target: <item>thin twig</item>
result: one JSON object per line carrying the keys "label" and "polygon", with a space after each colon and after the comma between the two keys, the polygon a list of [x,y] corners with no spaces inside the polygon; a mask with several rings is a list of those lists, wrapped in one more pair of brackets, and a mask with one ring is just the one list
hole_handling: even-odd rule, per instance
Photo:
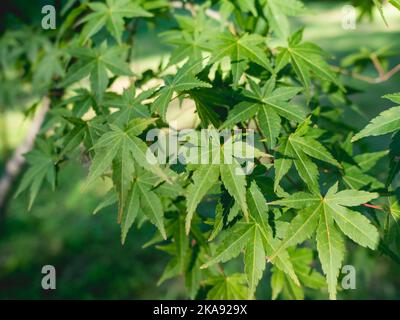
{"label": "thin twig", "polygon": [[363,206],[374,209],[382,211],[386,211],[381,207],[379,206],[366,203],[361,205]]}
{"label": "thin twig", "polygon": [[[377,77],[371,77],[360,74],[355,72],[351,72],[345,69],[338,67],[333,67],[334,70],[343,74],[343,75],[347,75],[359,80],[370,83],[371,84],[377,84],[382,83],[387,81],[400,71],[400,64],[397,65],[387,72]],[[377,70],[379,74],[379,70],[377,69]]]}
{"label": "thin twig", "polygon": [[375,53],[371,53],[370,58],[374,66],[378,73],[380,78],[381,78],[385,75],[385,71],[384,71],[382,66],[376,54]]}

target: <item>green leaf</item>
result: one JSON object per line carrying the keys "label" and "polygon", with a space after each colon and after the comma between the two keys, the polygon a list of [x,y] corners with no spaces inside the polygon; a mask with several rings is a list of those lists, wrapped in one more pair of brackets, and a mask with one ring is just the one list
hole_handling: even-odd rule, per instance
{"label": "green leaf", "polygon": [[221,179],[224,185],[230,194],[240,206],[241,209],[247,220],[249,216],[248,208],[246,200],[246,177],[243,173],[242,169],[235,159],[232,159],[232,164],[226,164],[224,163],[220,165],[220,169]]}
{"label": "green leaf", "polygon": [[[251,216],[256,224],[257,228],[262,240],[263,246],[265,250],[264,255],[272,256],[277,249],[279,244],[277,240],[272,238],[272,231],[268,223],[268,207],[265,201],[265,199],[256,183],[253,181],[247,193],[247,199]],[[290,262],[288,253],[284,250],[280,250],[276,255],[275,259],[268,261],[272,263],[279,269],[286,273],[297,285],[299,282],[294,272],[292,263]],[[263,257],[263,262],[259,261],[257,263],[260,267],[262,262],[264,264],[265,257]],[[257,272],[261,273],[260,268]],[[261,269],[264,270],[264,265]],[[257,242],[258,240],[258,234],[257,236]]]}
{"label": "green leaf", "polygon": [[223,214],[224,212],[222,204],[219,201],[218,203],[215,210],[215,217],[213,225],[213,229],[208,239],[208,241],[211,241],[215,239],[222,229],[224,224],[224,216]]}
{"label": "green leaf", "polygon": [[186,234],[188,234],[190,230],[191,221],[194,213],[198,205],[211,187],[218,181],[219,175],[219,166],[211,164],[212,165],[200,165],[200,169],[196,170],[193,175],[193,183],[188,186],[187,190],[187,194],[186,199],[187,203],[186,230]]}
{"label": "green leaf", "polygon": [[278,239],[273,239],[272,236],[266,235],[263,232],[264,249],[265,247],[268,261],[269,262],[273,263],[275,267],[287,274],[293,281],[296,285],[300,285],[297,275],[295,273],[294,268],[289,256],[288,252],[285,250],[280,250],[272,262],[270,261],[269,257],[273,255],[278,249],[280,242]]}
{"label": "green leaf", "polygon": [[272,205],[278,205],[288,207],[288,208],[303,209],[311,205],[315,204],[321,200],[321,198],[313,194],[312,194],[305,192],[298,192],[282,199],[271,202]]}
{"label": "green leaf", "polygon": [[253,181],[247,191],[247,201],[249,209],[250,215],[263,231],[263,233],[270,234],[272,233],[268,224],[268,207],[266,203],[265,199],[260,189],[257,185],[255,181]]}
{"label": "green leaf", "polygon": [[376,6],[377,6],[379,12],[386,26],[388,27],[388,25],[385,15],[384,15],[382,2],[379,0],[372,0],[375,5]]}
{"label": "green leaf", "polygon": [[291,143],[292,149],[297,159],[293,160],[293,162],[301,179],[306,183],[310,191],[318,193],[319,188],[318,183],[318,179],[319,175],[318,168],[306,155],[300,148],[296,147]]}
{"label": "green leaf", "polygon": [[310,85],[310,73],[312,73],[316,76],[322,80],[331,82],[335,84],[340,88],[343,89],[342,85],[339,81],[337,77],[323,57],[325,54],[323,50],[314,44],[306,42],[300,44],[292,45],[286,49],[289,53],[292,65],[296,73],[300,80],[308,92]]}
{"label": "green leaf", "polygon": [[336,299],[336,292],[337,280],[342,262],[344,258],[345,250],[343,239],[334,225],[332,216],[324,205],[317,230],[317,248],[320,261],[321,261],[322,269],[327,279],[329,295],[330,299]]}
{"label": "green leaf", "polygon": [[334,221],[338,225],[341,231],[351,239],[361,245],[374,249],[378,246],[379,234],[375,227],[371,224],[369,220],[357,212],[352,211],[346,208],[346,206],[355,206],[377,198],[378,194],[362,191],[350,190],[338,191],[338,183],[335,183],[328,191],[324,197],[319,194],[313,194],[301,192],[290,195],[285,198],[269,203],[272,205],[279,205],[300,210],[291,221],[283,237],[283,239],[269,256],[269,260],[274,261],[278,255],[288,247],[296,245],[311,237],[315,230],[317,230],[317,247],[323,270],[327,278],[328,286],[331,300],[336,297],[336,284],[340,266],[344,256],[344,244],[340,233],[335,226]]}
{"label": "green leaf", "polygon": [[259,126],[262,133],[264,137],[268,137],[267,140],[267,144],[270,149],[274,148],[281,129],[281,120],[278,114],[272,108],[268,108],[264,106],[259,109],[257,117]]}
{"label": "green leaf", "polygon": [[205,82],[198,79],[194,74],[203,60],[199,61],[191,62],[187,62],[183,67],[179,69],[175,77],[171,78],[166,78],[165,85],[159,92],[157,99],[153,103],[151,107],[152,111],[158,110],[163,120],[166,121],[167,108],[172,98],[174,91],[179,93],[191,90],[197,88],[209,88],[212,86]]}
{"label": "green leaf", "polygon": [[279,184],[282,179],[288,172],[292,166],[293,162],[292,157],[288,155],[292,152],[291,147],[286,138],[279,147],[278,150],[279,153],[274,162],[275,172],[274,191],[276,192],[278,190]]}
{"label": "green leaf", "polygon": [[263,67],[272,73],[272,67],[271,67],[266,53],[260,47],[265,43],[265,39],[259,35],[244,33],[241,37],[237,37],[229,33],[218,34],[214,42],[215,42],[210,63],[217,63],[225,57],[229,57],[231,62],[231,70],[233,77],[233,83],[236,87],[244,72],[249,61],[253,62]]}
{"label": "green leaf", "polygon": [[376,193],[372,193],[364,191],[350,190],[344,190],[325,198],[329,203],[333,203],[344,206],[355,206],[366,203],[370,201],[379,197],[380,196]]}
{"label": "green leaf", "polygon": [[389,155],[390,161],[389,172],[387,180],[386,185],[390,185],[393,181],[396,176],[400,171],[400,132],[397,132],[392,138]]}
{"label": "green leaf", "polygon": [[118,202],[118,199],[115,191],[112,187],[112,189],[110,189],[104,197],[102,202],[98,204],[98,206],[93,210],[93,214],[96,214],[101,210]]}
{"label": "green leaf", "polygon": [[273,271],[271,278],[272,296],[272,300],[276,300],[281,292],[282,292],[285,282],[285,274],[281,271],[278,269],[276,267]]}
{"label": "green leaf", "polygon": [[340,168],[340,164],[336,161],[325,147],[316,140],[309,137],[302,137],[291,135],[289,138],[291,144],[293,148],[301,150],[308,155],[312,157],[329,163]]}
{"label": "green leaf", "polygon": [[298,212],[294,219],[290,223],[288,230],[284,238],[277,249],[269,258],[270,261],[273,261],[278,254],[284,249],[302,242],[311,237],[315,230],[319,220],[320,214],[320,210],[322,205],[321,203],[316,206],[311,206]]}
{"label": "green leaf", "polygon": [[186,258],[188,254],[189,246],[189,239],[186,234],[185,231],[185,219],[184,215],[179,215],[178,219],[176,219],[173,236],[175,245],[176,247],[176,255],[178,262],[179,268],[181,273],[184,274],[186,266],[187,263]]}
{"label": "green leaf", "polygon": [[[85,185],[86,187],[99,177],[104,174],[106,170],[110,167],[114,159],[120,158],[120,169],[125,170],[127,165],[132,172],[132,167],[128,164],[134,159],[142,167],[149,171],[150,171],[167,181],[171,180],[158,165],[157,160],[152,152],[148,151],[147,145],[140,139],[133,134],[140,134],[144,124],[144,127],[148,126],[152,121],[146,120],[134,119],[128,127],[123,130],[119,127],[114,125],[110,125],[111,130],[102,135],[93,147],[96,152],[91,165],[88,178]],[[126,165],[121,165],[122,156]]]}
{"label": "green leaf", "polygon": [[139,195],[140,195],[137,183],[133,183],[126,199],[126,203],[123,208],[123,211],[121,225],[121,240],[122,244],[124,244],[129,230],[133,224],[137,216],[140,209],[140,200]]}
{"label": "green leaf", "polygon": [[246,277],[242,274],[235,274],[228,276],[221,276],[210,278],[205,283],[213,286],[207,294],[207,299],[214,300],[243,300],[248,298],[248,290],[246,286]]}
{"label": "green leaf", "polygon": [[305,287],[316,289],[320,289],[326,287],[326,283],[325,279],[322,274],[317,271],[311,267],[314,261],[314,253],[312,249],[308,248],[293,248],[290,252],[290,256],[296,270],[296,274],[298,275],[301,282]]}
{"label": "green leaf", "polygon": [[91,49],[93,48],[83,48],[85,47],[74,48],[70,50],[71,55],[79,59],[77,63],[73,64],[71,68],[69,69],[65,79],[59,86],[67,86],[76,82],[90,75],[91,89],[98,100],[102,99],[104,92],[108,85],[108,78],[107,70],[116,75],[133,75],[128,64],[121,58],[125,49],[118,47],[110,47],[100,46],[102,47]]}
{"label": "green leaf", "polygon": [[257,112],[259,108],[259,104],[257,104],[250,102],[240,102],[239,104],[235,105],[231,111],[230,111],[228,116],[226,120],[221,127],[221,129],[231,128],[232,127],[236,124],[247,120],[252,118]]}
{"label": "green leaf", "polygon": [[255,0],[237,0],[237,2],[241,10],[245,12],[249,12],[253,15],[256,16],[258,15],[257,12]]}
{"label": "green leaf", "polygon": [[262,238],[259,228],[253,228],[250,238],[245,250],[245,255],[244,259],[245,263],[245,271],[249,285],[249,298],[252,298],[265,269],[266,261]]}
{"label": "green leaf", "polygon": [[375,118],[371,120],[371,122],[362,130],[358,133],[352,138],[352,142],[356,141],[362,138],[369,136],[377,136],[389,133],[400,129],[400,105],[387,110],[383,112]]}
{"label": "green leaf", "polygon": [[91,37],[95,35],[102,27],[106,26],[111,35],[116,39],[118,43],[121,43],[121,39],[124,28],[124,18],[143,17],[150,17],[153,15],[145,10],[136,3],[129,0],[107,0],[106,4],[99,2],[88,3],[88,5],[93,12],[86,16],[82,21],[85,25],[80,36],[81,42],[83,44]]}
{"label": "green leaf", "polygon": [[267,0],[264,8],[264,12],[269,22],[274,33],[281,39],[285,39],[289,36],[290,32],[290,25],[289,21],[288,16],[296,16],[302,14],[304,11],[304,6],[302,2],[297,0],[282,0],[284,1],[276,0]]}
{"label": "green leaf", "polygon": [[250,240],[256,226],[254,224],[242,223],[236,223],[232,229],[225,231],[224,237],[220,244],[216,247],[215,254],[211,257],[212,258],[200,267],[203,268],[207,268],[217,263],[221,262],[225,262],[239,255],[241,252],[247,245]]}
{"label": "green leaf", "polygon": [[395,103],[400,104],[400,93],[395,93],[393,94],[388,94],[383,96],[382,98],[388,99],[389,100]]}
{"label": "green leaf", "polygon": [[267,138],[267,142],[269,149],[274,147],[281,128],[281,117],[298,122],[302,122],[305,118],[305,109],[291,104],[287,102],[298,94],[303,89],[296,87],[281,87],[273,90],[274,82],[268,82],[260,89],[257,84],[248,78],[252,91],[245,91],[245,95],[256,102],[242,102],[235,106],[229,114],[222,128],[227,128],[231,127],[237,123],[251,119],[257,112],[257,118],[260,129],[265,138]]}
{"label": "green leaf", "polygon": [[400,0],[389,0],[389,3],[396,7],[399,11],[400,9]]}
{"label": "green leaf", "polygon": [[343,233],[347,235],[351,239],[355,242],[365,247],[370,247],[373,251],[377,246],[379,242],[379,235],[377,229],[372,225],[368,219],[359,213],[339,206],[334,204],[329,204],[328,202],[326,210],[330,211],[335,221]]}
{"label": "green leaf", "polygon": [[131,152],[128,145],[129,141],[124,139],[120,148],[116,156],[113,161],[112,168],[112,178],[117,192],[119,197],[119,210],[118,221],[121,222],[122,217],[128,194],[129,189],[131,188],[131,183],[133,179],[134,170],[134,162],[132,161],[132,157]]}
{"label": "green leaf", "polygon": [[160,199],[154,192],[147,188],[147,186],[139,182],[138,185],[138,190],[140,194],[141,204],[144,213],[150,220],[159,230],[163,238],[166,239],[167,237],[164,225],[164,220],[163,213],[164,211]]}
{"label": "green leaf", "polygon": [[28,153],[26,156],[27,161],[30,165],[29,169],[27,170],[22,179],[16,192],[14,197],[16,197],[24,191],[29,188],[29,201],[28,210],[30,210],[43,183],[45,179],[51,184],[54,189],[56,176],[55,163],[53,157],[49,148],[42,140],[38,142],[38,148]]}

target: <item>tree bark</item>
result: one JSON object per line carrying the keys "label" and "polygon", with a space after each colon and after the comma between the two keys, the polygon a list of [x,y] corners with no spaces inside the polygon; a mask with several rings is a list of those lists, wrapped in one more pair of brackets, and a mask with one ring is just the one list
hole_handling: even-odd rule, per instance
{"label": "tree bark", "polygon": [[28,153],[33,148],[36,136],[37,136],[44,121],[45,117],[50,105],[50,101],[48,97],[44,97],[41,107],[39,109],[36,113],[26,136],[24,140],[18,148],[14,152],[11,158],[6,163],[3,175],[0,180],[0,223],[4,218],[7,204],[11,196],[11,192],[14,182],[19,175],[25,162],[24,154]]}

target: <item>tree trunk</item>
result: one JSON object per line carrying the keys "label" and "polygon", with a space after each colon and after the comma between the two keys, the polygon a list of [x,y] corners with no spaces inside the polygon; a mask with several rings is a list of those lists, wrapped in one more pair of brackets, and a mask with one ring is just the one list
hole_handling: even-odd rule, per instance
{"label": "tree trunk", "polygon": [[21,144],[15,151],[12,157],[7,161],[5,166],[4,173],[0,180],[0,223],[4,218],[7,204],[11,196],[11,194],[13,183],[19,175],[25,162],[24,154],[28,152],[32,149],[34,145],[35,139],[43,123],[50,104],[50,100],[46,96],[43,100],[42,105],[36,113],[26,136],[24,140]]}

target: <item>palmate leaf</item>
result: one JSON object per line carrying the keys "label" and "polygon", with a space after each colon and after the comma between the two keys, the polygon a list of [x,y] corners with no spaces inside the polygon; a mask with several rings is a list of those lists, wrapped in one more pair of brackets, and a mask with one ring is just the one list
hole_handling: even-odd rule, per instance
{"label": "palmate leaf", "polygon": [[[247,198],[250,214],[257,226],[254,236],[254,241],[258,243],[260,237],[265,250],[262,257],[258,248],[255,248],[253,244],[249,244],[246,250],[246,255],[248,254],[247,249],[254,252],[249,256],[254,259],[245,259],[245,265],[247,265],[247,271],[246,273],[248,278],[250,294],[254,292],[260,278],[265,267],[265,255],[269,255],[276,250],[277,242],[272,237],[272,231],[268,223],[268,208],[264,197],[256,183],[253,182],[247,192]],[[288,253],[284,250],[281,250],[274,261],[269,260],[268,262],[274,263],[277,268],[288,275],[297,285],[299,282],[294,272],[293,266],[289,259]]]}
{"label": "palmate leaf", "polygon": [[272,263],[276,257],[285,249],[290,246],[294,246],[305,241],[307,239],[311,237],[315,230],[319,220],[320,214],[321,204],[317,206],[312,206],[299,211],[295,217],[291,222],[285,238],[279,245],[279,246],[276,250],[269,258]]}
{"label": "palmate leaf", "polygon": [[209,64],[220,62],[225,57],[230,57],[231,69],[233,80],[233,85],[236,87],[247,66],[248,62],[253,62],[263,67],[272,73],[272,68],[266,54],[260,46],[264,44],[265,39],[259,35],[253,34],[245,34],[239,37],[237,37],[229,33],[224,33],[217,35],[214,41],[214,46]]}
{"label": "palmate leaf", "polygon": [[307,42],[300,43],[303,30],[300,30],[289,38],[289,46],[286,48],[281,48],[278,57],[280,57],[279,63],[277,65],[277,69],[281,69],[286,64],[290,61],[293,68],[306,90],[306,93],[309,93],[311,82],[311,73],[323,81],[328,81],[336,85],[343,90],[345,90],[333,71],[325,60],[326,53],[315,44]]}
{"label": "palmate leaf", "polygon": [[301,286],[296,285],[293,280],[286,275],[280,270],[275,267],[272,268],[271,286],[272,288],[272,299],[276,299],[281,294],[284,299],[296,299],[300,300],[304,299],[304,290],[306,286],[307,288],[320,289],[326,287],[326,281],[322,274],[311,267],[314,259],[313,254],[313,250],[308,248],[290,248],[288,251],[290,255],[290,260],[293,264],[296,274],[300,278]]}
{"label": "palmate leaf", "polygon": [[201,266],[201,268],[207,268],[211,266],[220,262],[225,262],[230,260],[234,258],[240,254],[242,250],[246,247],[250,240],[256,226],[255,224],[249,223],[245,223],[239,222],[234,225],[231,229],[223,234],[223,238],[221,242],[216,249],[214,254],[211,259]]}
{"label": "palmate leaf", "polygon": [[311,161],[310,157],[329,163],[340,168],[340,164],[336,161],[325,147],[315,139],[309,135],[307,135],[307,120],[300,126],[299,126],[295,133],[289,135],[289,137],[282,139],[282,142],[278,149],[278,155],[275,161],[275,180],[274,187],[275,191],[278,189],[280,180],[285,176],[292,166],[294,164],[300,177],[306,184],[310,191],[317,194],[319,193],[318,179],[319,173],[317,165]]}
{"label": "palmate leaf", "polygon": [[55,76],[58,77],[63,77],[65,74],[64,69],[62,65],[60,60],[63,55],[63,51],[52,47],[47,49],[44,55],[40,61],[35,69],[33,76],[33,82],[35,87],[39,89],[49,85]]}
{"label": "palmate leaf", "polygon": [[[141,215],[145,217],[159,229],[162,239],[167,239],[167,233],[164,221],[164,210],[159,193],[158,192],[160,187],[159,184],[162,179],[152,173],[137,166],[135,166],[134,173],[129,181],[127,196],[122,200],[125,203],[119,205],[119,210],[121,218],[121,241],[123,245],[129,230],[133,224],[138,218]],[[121,197],[117,185],[116,189],[119,196]]]}
{"label": "palmate leaf", "polygon": [[155,89],[146,90],[136,95],[136,88],[132,85],[123,91],[122,95],[118,95],[114,94],[105,95],[104,100],[105,105],[114,107],[119,109],[118,111],[111,114],[110,117],[110,122],[111,122],[117,125],[124,125],[131,121],[134,118],[150,118],[149,106],[143,104],[143,101],[149,99],[155,93]]}
{"label": "palmate leaf", "polygon": [[[368,136],[377,136],[389,133],[400,130],[400,106],[396,106],[384,111],[370,122],[369,124],[352,138],[352,142],[353,142]],[[392,94],[384,96],[384,97],[391,100],[396,103],[400,103],[399,94]]]}
{"label": "palmate leaf", "polygon": [[88,3],[89,7],[93,12],[83,18],[81,22],[85,24],[80,36],[81,42],[83,44],[91,37],[101,30],[105,26],[112,36],[116,39],[118,43],[121,43],[121,39],[124,28],[124,18],[143,17],[152,17],[151,13],[145,10],[139,5],[133,1],[129,0],[106,0],[106,3],[94,2]]}
{"label": "palmate leaf", "polygon": [[206,285],[211,285],[212,287],[207,294],[207,299],[214,300],[240,300],[247,299],[248,295],[248,290],[246,286],[246,277],[241,274],[234,274],[227,276],[220,276],[211,278],[206,281]]}
{"label": "palmate leaf", "polygon": [[52,153],[50,145],[41,139],[37,139],[36,143],[38,147],[26,155],[27,162],[31,165],[24,175],[14,196],[16,197],[29,188],[29,199],[28,210],[30,210],[42,185],[45,180],[49,182],[53,189],[55,188],[56,178],[56,170],[55,166],[56,162],[56,157]]}
{"label": "palmate leaf", "polygon": [[210,88],[211,85],[196,78],[195,74],[201,64],[202,60],[198,60],[194,62],[187,62],[183,67],[178,70],[177,74],[173,77],[167,77],[165,80],[165,86],[162,87],[158,93],[158,97],[153,103],[151,107],[151,111],[158,111],[164,121],[166,121],[167,108],[173,96],[174,91],[175,92],[179,93],[191,90],[195,88]]}
{"label": "palmate leaf", "polygon": [[63,102],[63,105],[73,104],[73,112],[74,116],[79,117],[81,117],[92,107],[96,114],[97,114],[101,113],[96,103],[94,96],[90,91],[86,89],[80,88],[81,89],[74,90],[74,95]]}
{"label": "palmate leaf", "polygon": [[305,120],[306,113],[302,107],[287,102],[297,95],[303,89],[298,87],[279,87],[274,90],[274,84],[269,81],[261,88],[249,78],[248,80],[252,90],[250,91],[244,91],[245,96],[255,102],[245,101],[238,104],[230,111],[228,116],[221,128],[231,128],[236,124],[250,119],[256,116],[260,129],[266,139],[269,149],[274,147],[281,128],[281,117],[297,122],[301,122]]}
{"label": "palmate leaf", "polygon": [[293,218],[285,235],[280,245],[274,253],[268,258],[272,260],[284,249],[302,242],[313,235],[316,230],[317,247],[323,270],[326,276],[331,299],[336,298],[336,286],[339,269],[344,258],[344,244],[341,234],[338,229],[355,242],[363,246],[373,249],[377,247],[379,240],[379,233],[366,217],[355,211],[350,210],[346,207],[360,205],[378,197],[378,194],[363,191],[347,190],[337,192],[337,183],[330,188],[325,196],[314,194],[309,194],[301,192],[291,195],[286,198],[272,202],[271,204],[280,205],[290,208],[300,209],[297,215]]}
{"label": "palmate leaf", "polygon": [[193,176],[193,184],[189,185],[187,192],[187,206],[186,229],[187,234],[189,234],[192,217],[198,205],[207,193],[218,180],[219,176],[229,193],[236,201],[240,207],[245,217],[248,217],[248,209],[246,199],[246,177],[237,173],[237,170],[241,170],[241,167],[234,158],[232,164],[221,164],[199,165],[200,169],[196,170]]}
{"label": "palmate leaf", "polygon": [[234,1],[236,2],[240,10],[247,13],[248,12],[255,16],[258,16],[255,0],[238,0]]}
{"label": "palmate leaf", "polygon": [[307,287],[315,289],[320,289],[326,286],[326,282],[324,276],[312,267],[313,262],[314,258],[314,253],[312,249],[306,248],[292,248],[288,251],[291,259],[301,283],[302,284]]}
{"label": "palmate leaf", "polygon": [[199,10],[198,14],[193,17],[182,15],[174,15],[179,26],[179,30],[170,30],[160,34],[162,41],[175,46],[176,48],[171,54],[171,55],[168,65],[173,65],[178,63],[187,58],[191,61],[195,61],[202,58],[202,52],[209,51],[209,42],[213,35],[217,30],[215,22],[205,16],[204,10]]}
{"label": "palmate leaf", "polygon": [[332,156],[326,148],[320,143],[316,140],[310,137],[304,136],[306,137],[295,136],[297,135],[292,135],[288,138],[292,147],[295,152],[299,152],[301,151],[310,156],[314,158],[331,164],[340,168],[340,164]]}
{"label": "palmate leaf", "polygon": [[383,157],[388,154],[388,151],[383,151],[379,152],[365,153],[358,155],[354,156],[355,164],[349,164],[345,162],[343,164],[344,174],[342,177],[344,184],[351,188],[358,190],[364,187],[369,185],[371,188],[376,189],[384,187],[384,184],[374,177],[368,174],[368,173],[377,163]]}
{"label": "palmate leaf", "polygon": [[290,33],[290,24],[287,16],[296,16],[304,13],[304,6],[302,2],[297,0],[282,0],[284,1],[276,0],[265,0],[260,2],[264,5],[263,11],[268,20],[275,35],[282,39],[287,39]]}
{"label": "palmate leaf", "polygon": [[[138,135],[149,125],[155,120],[153,119],[140,119],[138,118],[131,121],[129,125],[125,128],[121,128],[115,125],[110,125],[111,130],[102,135],[93,147],[96,151],[85,186],[87,186],[92,183],[98,178],[105,173],[107,169],[111,166],[112,162],[120,156],[125,156],[124,161],[132,162],[133,160],[143,168],[154,173],[167,181],[170,181],[170,179],[159,166],[155,157],[151,152],[147,152],[147,145],[139,138],[135,136]],[[133,169],[127,163],[130,169]]]}
{"label": "palmate leaf", "polygon": [[[236,203],[248,221],[249,215],[249,211],[246,199],[246,189],[247,183],[244,171],[237,158],[240,149],[244,155],[246,151],[251,150],[255,157],[270,156],[264,153],[242,141],[235,141],[235,138],[227,140],[222,147],[217,137],[210,135],[209,140],[210,144],[208,148],[197,150],[203,153],[201,156],[208,155],[210,164],[198,164],[192,178],[193,182],[187,187],[186,202],[187,206],[186,231],[189,234],[192,217],[198,205],[207,193],[218,180],[219,177],[228,192],[235,200],[235,205]],[[193,147],[198,149],[198,146]]]}
{"label": "palmate leaf", "polygon": [[225,262],[237,256],[245,249],[244,257],[246,278],[249,285],[248,296],[245,298],[252,298],[258,283],[262,276],[266,264],[265,253],[262,236],[260,229],[255,223],[237,223],[233,228],[225,232],[224,238],[217,248],[215,253],[211,259],[204,264],[201,268],[206,268],[220,262]]}
{"label": "palmate leaf", "polygon": [[108,84],[108,71],[116,75],[133,75],[128,64],[122,59],[125,49],[121,47],[110,47],[108,48],[103,45],[98,48],[90,48],[80,47],[71,49],[70,54],[79,59],[77,63],[74,64],[70,67],[64,80],[61,84],[61,86],[67,86],[76,82],[90,75],[90,82],[92,91],[97,99],[100,100],[103,96]]}
{"label": "palmate leaf", "polygon": [[[225,262],[237,256],[244,250],[244,269],[247,279],[249,285],[248,298],[252,298],[255,292],[257,285],[261,278],[266,265],[266,256],[276,249],[276,242],[272,237],[272,232],[268,224],[268,218],[267,214],[268,210],[264,197],[257,185],[253,182],[247,193],[247,199],[251,215],[251,219],[250,223],[238,222],[230,229],[222,232],[222,239],[211,258],[201,268],[207,268],[219,262]],[[275,264],[275,266],[288,274],[298,286],[299,281],[294,272],[294,270],[286,250],[281,250],[274,261],[268,261]]]}

